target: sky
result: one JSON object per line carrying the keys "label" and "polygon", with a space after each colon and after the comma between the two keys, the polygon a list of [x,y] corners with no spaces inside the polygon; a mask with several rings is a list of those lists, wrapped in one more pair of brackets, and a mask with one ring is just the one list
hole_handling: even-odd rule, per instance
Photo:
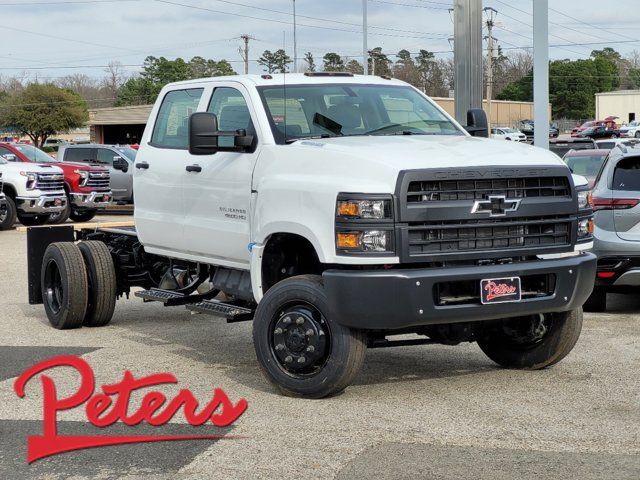
{"label": "sky", "polygon": [[[197,55],[218,60],[227,59],[239,73],[243,68],[239,49],[241,45],[240,34],[250,34],[254,38],[250,43],[251,74],[263,71],[255,61],[265,49],[276,50],[284,46],[293,58],[293,0],[0,0],[0,77],[27,75],[45,80],[81,72],[96,78],[104,76],[104,68],[111,61],[121,62],[128,73],[134,75],[148,55],[188,59]],[[609,3],[600,0],[550,0],[550,34],[550,58],[587,58],[592,50],[611,46],[625,55],[640,48],[640,12],[638,0],[615,0],[613,8],[602,8]],[[369,0],[369,48],[381,46],[384,52],[393,55],[403,48],[413,52],[425,49],[436,52],[437,57],[452,56],[449,38],[453,36],[453,25],[449,11],[453,0]],[[298,55],[301,60],[305,52],[311,51],[319,64],[324,53],[334,51],[348,58],[362,59],[362,0],[296,0],[298,30]],[[498,10],[494,35],[505,51],[532,45],[532,0],[484,0],[483,5]]]}

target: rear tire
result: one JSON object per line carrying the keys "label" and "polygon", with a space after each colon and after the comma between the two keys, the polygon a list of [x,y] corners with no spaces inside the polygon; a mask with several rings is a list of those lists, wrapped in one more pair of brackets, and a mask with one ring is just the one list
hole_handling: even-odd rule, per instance
{"label": "rear tire", "polygon": [[109,250],[103,242],[95,241],[83,241],[77,245],[84,259],[87,271],[88,287],[88,301],[86,313],[83,322],[83,326],[94,327],[101,327],[106,325],[111,321],[115,309],[117,290],[115,267]]}
{"label": "rear tire", "polygon": [[0,214],[0,231],[11,229],[15,223],[16,219],[16,207],[14,201],[9,197],[5,195],[4,202],[5,207],[4,214]]}
{"label": "rear tire", "polygon": [[571,352],[580,335],[582,326],[582,308],[567,312],[545,314],[540,316],[536,315],[510,319],[493,324],[485,335],[478,339],[478,344],[484,353],[492,360],[505,368],[533,370],[546,368],[558,362]]}
{"label": "rear tire", "polygon": [[583,306],[584,311],[591,312],[605,312],[607,303],[607,296],[606,291],[601,288],[596,287],[586,302]]}
{"label": "rear tire", "polygon": [[72,210],[69,216],[72,221],[80,223],[87,222],[93,219],[97,215],[97,210],[93,210],[75,211]]}
{"label": "rear tire", "polygon": [[42,296],[46,314],[52,326],[58,329],[68,329],[81,327],[86,314],[88,297],[87,271],[80,249],[74,243],[68,242],[51,243],[45,252],[42,265],[41,282]]}
{"label": "rear tire", "polygon": [[329,317],[329,307],[321,276],[303,275],[283,280],[267,291],[257,309],[253,324],[253,337],[256,354],[262,370],[267,379],[285,395],[294,397],[321,398],[338,393],[349,385],[362,367],[366,351],[366,337],[363,332],[340,325]]}

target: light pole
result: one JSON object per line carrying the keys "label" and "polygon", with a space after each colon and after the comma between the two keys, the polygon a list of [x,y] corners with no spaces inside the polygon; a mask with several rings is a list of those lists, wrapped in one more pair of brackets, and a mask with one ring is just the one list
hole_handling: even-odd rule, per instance
{"label": "light pole", "polygon": [[495,23],[495,18],[498,12],[491,7],[486,7],[483,9],[487,17],[486,23],[488,34],[487,38],[488,42],[487,69],[487,90],[486,94],[487,100],[487,107],[488,129],[491,133],[492,115],[493,78],[493,67],[494,45],[494,39],[492,34]]}
{"label": "light pole", "polygon": [[368,13],[367,4],[368,0],[362,0],[363,18],[363,59],[364,75],[369,75],[368,60]]}
{"label": "light pole", "polygon": [[296,4],[296,0],[293,0],[293,14],[294,30],[293,34],[294,42],[294,73],[297,73],[298,66],[297,45],[297,29]]}
{"label": "light pole", "polygon": [[543,148],[549,148],[549,115],[548,111],[549,97],[549,39],[548,0],[535,0],[533,3],[533,28],[534,36],[533,40],[534,50],[534,145]]}

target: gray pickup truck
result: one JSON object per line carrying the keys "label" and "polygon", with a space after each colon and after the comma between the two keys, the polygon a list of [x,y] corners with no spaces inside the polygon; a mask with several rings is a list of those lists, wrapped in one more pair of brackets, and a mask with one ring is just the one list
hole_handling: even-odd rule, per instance
{"label": "gray pickup truck", "polygon": [[78,145],[64,145],[59,148],[57,159],[68,162],[83,162],[103,165],[108,167],[110,171],[111,185],[114,200],[119,202],[133,203],[133,165],[137,151],[127,146],[108,145],[96,144],[82,144]]}

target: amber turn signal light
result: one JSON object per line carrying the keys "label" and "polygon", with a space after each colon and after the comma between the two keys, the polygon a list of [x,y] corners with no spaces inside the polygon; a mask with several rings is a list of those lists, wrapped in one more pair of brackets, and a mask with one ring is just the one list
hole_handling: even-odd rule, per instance
{"label": "amber turn signal light", "polygon": [[360,248],[360,243],[361,233],[347,232],[337,232],[336,242],[337,248],[342,249],[356,249]]}

